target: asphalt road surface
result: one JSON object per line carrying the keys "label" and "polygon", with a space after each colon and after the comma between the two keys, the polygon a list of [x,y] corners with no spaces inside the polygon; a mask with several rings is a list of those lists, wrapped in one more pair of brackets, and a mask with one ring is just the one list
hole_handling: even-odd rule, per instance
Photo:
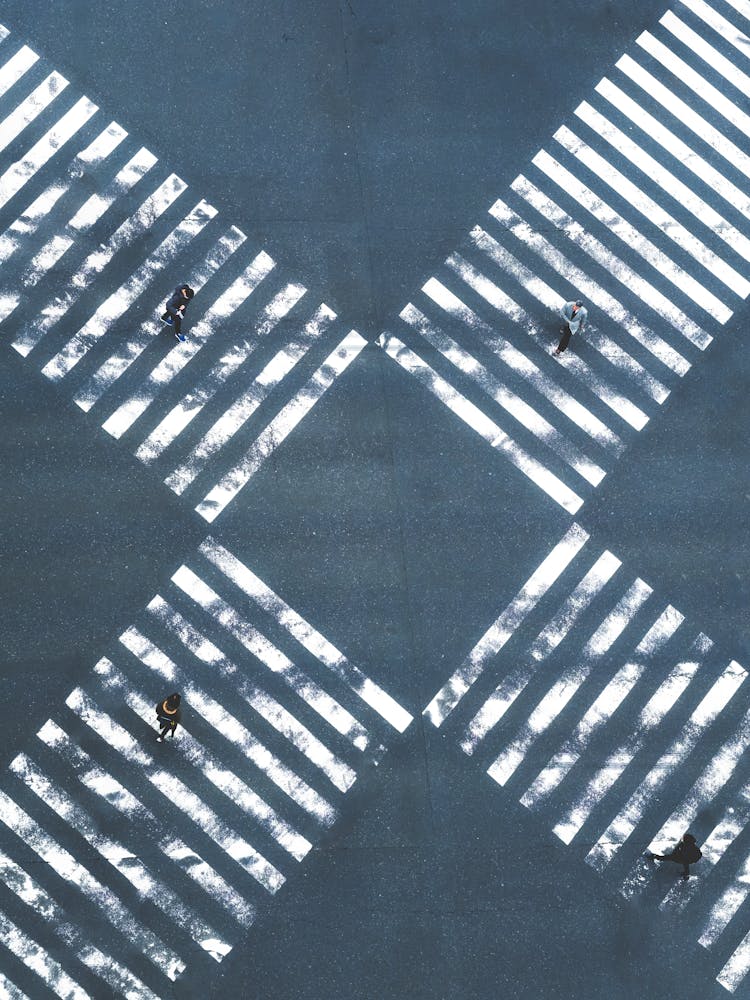
{"label": "asphalt road surface", "polygon": [[[747,305],[750,283],[750,6],[742,0],[590,2],[251,3],[137,0],[119,5],[3,0],[0,48],[0,352],[3,734],[0,779],[0,995],[12,997],[240,997],[444,1000],[750,996],[750,679]],[[688,880],[643,858],[667,850],[690,828],[704,851]],[[196,289],[180,344],[158,319],[170,290],[186,280]],[[173,743],[155,744],[154,704],[179,689],[185,713]],[[558,360],[561,303],[584,299],[590,323]]]}

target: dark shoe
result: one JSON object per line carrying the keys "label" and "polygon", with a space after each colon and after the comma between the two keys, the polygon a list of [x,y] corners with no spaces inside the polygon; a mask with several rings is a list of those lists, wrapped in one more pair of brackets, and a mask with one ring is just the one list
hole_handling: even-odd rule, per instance
{"label": "dark shoe", "polygon": [[562,351],[558,349],[556,349],[552,352],[554,356],[557,356],[561,355]]}
{"label": "dark shoe", "polygon": [[164,318],[162,315],[161,320],[164,324],[169,326],[173,326],[173,321],[172,317],[170,317]]}
{"label": "dark shoe", "polygon": [[645,855],[646,860],[652,861],[652,862],[656,860],[656,855],[648,851]]}
{"label": "dark shoe", "polygon": [[177,333],[175,330],[174,334],[175,338],[180,342],[185,342],[186,340],[186,336],[181,333]]}

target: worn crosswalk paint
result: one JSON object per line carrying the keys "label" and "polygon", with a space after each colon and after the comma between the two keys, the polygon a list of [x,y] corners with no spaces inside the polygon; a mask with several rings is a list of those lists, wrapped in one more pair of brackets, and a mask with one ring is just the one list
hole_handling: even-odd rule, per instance
{"label": "worn crosswalk paint", "polygon": [[254,711],[282,735],[328,777],[331,782],[341,791],[346,792],[356,780],[356,772],[337,756],[314,734],[271,695],[238,676],[239,668],[220,649],[161,597],[157,595],[148,605],[148,609],[155,618],[176,634],[183,645],[197,658],[220,672],[222,676],[229,677],[236,683],[238,692]]}
{"label": "worn crosswalk paint", "polygon": [[527,615],[532,610],[589,540],[589,535],[578,525],[574,523],[537,569],[472,650],[469,656],[437,694],[433,698],[424,711],[424,715],[436,726],[440,726],[481,675],[490,659],[501,650]]}
{"label": "worn crosswalk paint", "polygon": [[[647,890],[653,900],[658,888],[643,851],[665,852],[689,828],[700,834],[707,817],[713,817],[713,828],[700,837],[705,852],[698,878],[676,885],[670,881],[662,891],[661,909],[667,912],[691,911],[698,942],[713,950],[740,913],[750,890],[747,858],[724,860],[750,821],[750,789],[744,761],[750,742],[750,710],[743,684],[748,674],[735,660],[725,665],[708,636],[692,633],[682,614],[670,604],[654,616],[652,588],[641,580],[617,583],[623,573],[621,561],[606,549],[596,559],[586,556],[588,537],[579,529],[578,542],[561,557],[559,542],[549,555],[560,572],[545,571],[543,597],[504,628],[488,648],[483,637],[440,695],[450,699],[442,721],[462,749],[506,791],[514,788],[520,803],[550,822],[556,835],[574,850],[578,834],[586,827],[577,858],[604,873],[627,899]],[[749,968],[750,934],[745,934],[728,959],[725,948],[717,980],[734,991]],[[542,740],[547,762],[541,769],[529,750]],[[681,788],[681,775],[687,762],[697,773],[687,790]],[[729,713],[740,698],[742,715],[728,727]],[[424,714],[437,709],[434,700]]]}
{"label": "worn crosswalk paint", "polygon": [[[702,663],[698,659],[679,661],[640,713],[636,729],[630,738],[611,752],[604,763],[591,779],[581,795],[570,808],[566,816],[557,823],[553,829],[556,835],[568,845],[580,830],[594,808],[616,783],[644,745],[646,735],[660,724],[687,688]],[[710,640],[701,635],[694,645],[696,654],[705,654],[711,646]]]}
{"label": "worn crosswalk paint", "polygon": [[198,605],[208,611],[219,624],[238,640],[271,671],[280,675],[293,691],[330,725],[337,731],[351,740],[352,744],[362,751],[369,745],[369,736],[365,727],[334,698],[310,678],[280,650],[275,647],[260,631],[242,618],[235,608],[222,598],[187,566],[181,566],[171,580]]}
{"label": "worn crosswalk paint", "polygon": [[[413,717],[328,639],[225,548],[217,534],[182,568],[61,711],[11,765],[8,779],[30,812],[4,791],[0,865],[6,884],[71,954],[69,969],[0,913],[2,942],[53,994],[86,996],[73,975],[82,966],[115,994],[154,997],[202,951],[219,960],[334,821],[363,761],[376,762],[388,731],[404,732]],[[653,33],[644,32],[539,153],[401,312],[398,326],[379,337],[379,347],[569,514],[574,515],[723,327],[750,289],[750,197],[733,178],[749,176],[750,86],[747,0],[679,0]],[[0,235],[0,322],[18,316],[12,347],[43,371],[211,523],[362,352],[365,341],[323,305],[304,310],[312,294],[258,247],[238,262],[247,239],[197,194],[183,209],[185,184],[114,122],[93,129],[98,108],[24,45],[0,67],[0,204],[11,218]],[[713,827],[703,830],[705,879],[669,890],[660,903],[664,911],[696,914],[701,944],[717,956],[718,983],[734,992],[750,970],[750,935],[742,925],[749,881],[742,836],[750,816],[742,758],[749,741],[744,668],[720,658],[705,635],[692,638],[671,605],[654,621],[646,584],[639,580],[619,618],[608,617],[627,584],[619,559],[607,550],[588,558],[588,534],[574,524],[424,710],[431,722],[455,733],[468,761],[492,772],[551,825],[559,839],[634,895],[646,885],[637,857],[644,837],[660,848],[711,809]],[[162,765],[150,743],[153,702],[166,682],[181,686],[202,717],[184,728],[180,777]],[[166,293],[156,283],[167,272],[197,289],[184,344],[166,343],[158,319]],[[39,818],[51,811],[115,870],[106,884],[88,871],[88,856],[64,849]],[[564,300],[585,298],[591,322],[562,357],[551,359]],[[112,959],[63,899],[76,896],[129,950]],[[177,920],[167,940],[126,902],[135,892],[174,908]],[[61,890],[53,899],[20,864],[19,843],[46,861]],[[2,152],[21,147],[42,113],[52,124],[12,163]],[[535,777],[525,752],[543,735],[550,749]],[[116,837],[94,825],[94,803],[120,819]],[[698,774],[691,791],[675,793],[678,771],[687,762]],[[150,849],[165,869],[124,853],[132,839]],[[120,226],[110,221],[126,196],[141,206]],[[53,760],[71,779],[64,787],[41,761]],[[180,799],[180,824],[156,807]],[[632,721],[630,735],[611,738],[618,717]],[[11,203],[33,179],[36,194],[18,207]],[[151,246],[133,265],[120,249]],[[96,251],[83,239],[96,225],[103,233]],[[76,155],[65,152],[79,133],[88,144]],[[621,653],[625,630],[644,639]],[[0,991],[23,996],[6,975]],[[580,634],[601,638],[586,654]],[[514,438],[498,425],[497,415],[512,422]],[[278,647],[262,633],[270,620]],[[716,746],[717,727],[734,720]]]}
{"label": "worn crosswalk paint", "polygon": [[107,770],[96,764],[93,758],[85,751],[54,721],[48,720],[36,736],[58,754],[75,773],[82,785],[140,828],[152,831],[160,851],[190,877],[209,896],[217,900],[241,926],[249,926],[254,922],[256,910],[188,845],[168,829],[165,819],[156,815]]}
{"label": "worn crosswalk paint", "polygon": [[336,674],[367,704],[399,732],[403,732],[412,720],[411,715],[398,704],[392,697],[369,678],[328,640],[228,550],[209,536],[199,547],[200,552],[245,594],[252,598],[302,645],[307,649],[328,669]]}
{"label": "worn crosswalk paint", "polygon": [[133,395],[118,407],[101,426],[115,438],[120,438],[145,411],[164,387],[173,380],[201,349],[218,329],[248,298],[275,267],[275,262],[262,250],[251,262],[237,279],[213,302],[198,324],[192,328],[190,340],[179,352],[172,352],[162,359],[136,389]]}
{"label": "worn crosswalk paint", "polygon": [[239,371],[257,347],[262,337],[267,336],[307,292],[303,285],[289,284],[282,289],[265,308],[254,332],[254,337],[245,339],[222,357],[189,396],[170,412],[141,444],[135,455],[146,464],[152,463],[202,410],[224,383]]}
{"label": "worn crosswalk paint", "polygon": [[308,413],[334,382],[358,356],[367,342],[355,331],[351,331],[322,364],[298,393],[286,404],[261,433],[248,451],[238,463],[221,477],[194,509],[211,524],[234,498],[265,461]]}

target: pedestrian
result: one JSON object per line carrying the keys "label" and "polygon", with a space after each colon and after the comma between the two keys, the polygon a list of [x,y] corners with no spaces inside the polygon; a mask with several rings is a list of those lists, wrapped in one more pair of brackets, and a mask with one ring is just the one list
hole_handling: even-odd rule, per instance
{"label": "pedestrian", "polygon": [[572,335],[579,332],[582,332],[586,324],[588,313],[581,300],[566,302],[561,309],[560,314],[566,324],[561,331],[562,335],[557,347],[553,352],[555,356],[558,356],[567,349],[569,343]]}
{"label": "pedestrian", "polygon": [[689,865],[695,863],[701,859],[702,853],[696,844],[695,837],[689,833],[685,833],[682,838],[673,849],[668,854],[660,855],[651,853],[647,854],[647,858],[652,861],[670,861],[678,864],[682,864],[683,868],[681,877],[688,880],[689,874]]}
{"label": "pedestrian", "polygon": [[156,705],[156,709],[157,721],[160,727],[160,734],[157,738],[157,742],[162,742],[168,732],[173,737],[178,724],[181,720],[181,711],[180,707],[181,699],[179,693],[172,693]]}
{"label": "pedestrian", "polygon": [[181,331],[181,325],[185,315],[185,309],[194,296],[194,291],[188,284],[182,284],[177,286],[166,305],[165,311],[161,317],[162,322],[173,328],[175,337],[181,342],[185,342],[186,338]]}

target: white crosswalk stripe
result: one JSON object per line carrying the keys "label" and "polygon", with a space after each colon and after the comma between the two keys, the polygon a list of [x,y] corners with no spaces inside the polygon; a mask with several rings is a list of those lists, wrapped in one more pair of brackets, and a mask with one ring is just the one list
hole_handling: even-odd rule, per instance
{"label": "white crosswalk stripe", "polygon": [[302,285],[290,284],[282,289],[266,307],[251,339],[244,340],[223,357],[198,386],[179,407],[172,411],[137,449],[136,455],[143,463],[150,464],[167,447],[190,420],[197,416],[222,385],[238,371],[256,349],[261,338],[269,334],[305,294],[306,290]]}
{"label": "white crosswalk stripe", "polygon": [[[44,189],[0,232],[0,261],[4,266],[0,295],[0,322],[13,321],[12,346],[54,382],[66,382],[77,405],[94,416],[111,437],[121,439],[178,494],[195,492],[190,501],[205,520],[213,522],[354,361],[367,341],[354,331],[346,332],[329,306],[319,302],[301,322],[296,319],[310,297],[305,286],[289,278],[265,251],[256,249],[238,268],[239,249],[248,239],[237,227],[225,225],[223,238],[215,231],[219,215],[206,199],[196,199],[190,212],[181,209],[187,185],[178,175],[157,167],[157,158],[113,122],[65,167],[49,162],[77,132],[90,133],[89,123],[99,108],[82,97],[15,162],[2,162],[3,150],[17,149],[24,133],[43,112],[49,118],[58,95],[73,89],[60,74],[50,70],[39,84],[40,58],[25,46],[0,66],[0,98],[8,91],[0,127],[0,210],[38,173]],[[163,334],[172,335],[157,319],[170,288],[181,279],[198,293],[186,318],[197,322],[187,328],[187,339],[166,353]],[[103,162],[117,149],[128,150],[114,175],[107,177]],[[24,86],[27,72],[34,66],[35,87]],[[97,233],[95,249],[82,237]],[[169,394],[172,399],[165,414],[160,401]],[[168,286],[150,298],[161,280]],[[138,198],[151,173],[156,178]]]}
{"label": "white crosswalk stripe", "polygon": [[[0,798],[0,871],[29,917],[0,914],[0,942],[60,996],[87,996],[92,977],[121,995],[156,996],[201,952],[220,960],[337,818],[342,797],[412,716],[282,597],[211,537],[134,624],[10,770]],[[555,156],[543,149],[406,307],[379,347],[552,501],[574,515],[725,325],[750,289],[750,198],[737,178],[750,179],[748,36],[733,22],[750,16],[748,0],[727,0],[720,12],[704,0],[681,0],[614,70],[553,134]],[[98,108],[24,46],[0,67],[1,322],[14,316],[13,345],[212,523],[362,352],[366,341],[259,249],[197,196],[183,209],[185,184],[115,124],[97,124]],[[612,552],[589,556],[587,533],[574,523],[423,712],[435,726],[454,727],[465,755],[542,816],[549,815],[557,837],[632,894],[656,895],[637,860],[645,835],[659,848],[712,811],[705,839],[706,892],[696,881],[663,896],[662,908],[697,915],[700,942],[720,955],[719,983],[734,991],[750,970],[750,935],[741,924],[749,879],[743,835],[749,816],[742,757],[750,742],[742,666],[722,660],[704,635],[693,636],[670,605],[658,615],[647,583],[628,577]],[[144,733],[166,684],[179,685],[194,713],[181,732],[182,756],[160,757]],[[194,286],[186,341],[167,352],[158,317],[168,290],[157,293],[156,280]],[[585,298],[591,322],[559,359],[551,358],[563,301]],[[29,852],[48,863],[51,891],[27,871]],[[543,747],[546,766],[532,770],[530,747]],[[37,193],[16,208],[11,202],[31,181]],[[118,948],[95,934],[103,915]],[[60,154],[80,134],[79,155]],[[122,826],[99,826],[99,809]],[[158,910],[174,914],[173,927],[160,924]],[[9,977],[0,989],[21,996]]]}
{"label": "white crosswalk stripe", "polygon": [[15,835],[21,839],[64,880],[71,884],[88,900],[99,908],[104,917],[130,940],[138,942],[139,947],[151,960],[157,968],[173,980],[185,969],[185,963],[151,931],[140,923],[111,891],[95,878],[49,835],[26,813],[4,793],[0,791],[0,819]]}
{"label": "white crosswalk stripe", "polygon": [[18,137],[65,89],[68,85],[68,81],[58,73],[53,72],[40,84],[8,115],[0,123],[0,152]]}
{"label": "white crosswalk stripe", "polygon": [[[153,342],[158,326],[156,320],[148,320],[141,325],[137,334],[102,363],[74,398],[80,408],[87,412],[101,398]],[[214,245],[204,259],[189,273],[187,283],[197,292],[218,272],[246,240],[246,235],[233,225]],[[154,304],[154,312],[161,306],[161,296]]]}
{"label": "white crosswalk stripe", "polygon": [[[0,939],[59,996],[89,996],[87,985],[72,979],[80,965],[116,996],[153,998],[164,994],[163,976],[174,979],[202,952],[218,963],[231,951],[240,930],[251,925],[338,817],[342,798],[355,782],[359,768],[376,764],[385,748],[376,737],[404,730],[412,716],[225,547],[210,539],[194,554],[195,568],[218,573],[222,581],[213,592],[186,564],[168,587],[171,603],[157,594],[136,622],[122,633],[112,655],[100,658],[88,680],[69,694],[59,718],[46,721],[29,751],[16,754],[0,797],[0,876],[27,912],[22,926],[0,910]],[[284,645],[316,663],[337,695],[361,706],[367,728],[250,623],[269,619],[282,629]],[[173,742],[156,743],[154,707],[169,687],[181,690],[185,713]],[[29,849],[46,863],[68,890],[53,889],[28,866]],[[270,680],[264,661],[286,675],[281,686]],[[45,950],[45,933],[57,939],[55,958]],[[115,944],[100,925],[103,916],[118,936]],[[72,965],[57,959],[62,946]],[[38,940],[24,929],[33,922]]]}
{"label": "white crosswalk stripe", "polygon": [[[731,955],[722,955],[718,981],[734,991],[750,969],[750,933],[743,904],[750,893],[750,863],[742,836],[750,822],[750,780],[746,758],[750,743],[750,694],[743,685],[748,673],[734,660],[726,664],[707,635],[691,633],[681,613],[670,604],[655,613],[653,591],[643,580],[617,582],[624,572],[619,559],[605,549],[592,563],[587,551],[588,534],[574,525],[425,711],[425,716],[455,734],[466,755],[524,806],[549,819],[556,836],[629,898],[639,894],[667,912],[688,912],[697,942],[716,951],[731,926],[737,943]],[[678,883],[659,881],[643,852],[666,852],[688,829],[696,834],[704,852],[697,878]],[[528,752],[537,744],[547,763],[539,769],[539,753]],[[737,843],[744,845],[741,853],[730,850]]]}
{"label": "white crosswalk stripe", "polygon": [[42,979],[46,987],[64,1000],[89,1000],[89,994],[82,989],[49,954],[3,914],[0,912],[0,940],[6,948],[26,966]]}
{"label": "white crosswalk stripe", "polygon": [[85,355],[99,338],[106,334],[111,324],[122,315],[145,290],[158,274],[208,223],[216,214],[216,209],[201,200],[195,207],[162,242],[154,253],[134,273],[122,287],[116,291],[101,305],[87,322],[41,370],[49,379],[58,380],[66,375]]}
{"label": "white crosswalk stripe", "polygon": [[220,939],[217,933],[201,921],[169,887],[157,881],[152,874],[132,853],[126,846],[99,833],[92,818],[71,800],[69,796],[49,780],[40,769],[24,754],[20,754],[10,764],[10,770],[49,807],[60,816],[129,881],[133,884],[140,895],[150,900],[191,934],[204,950],[218,961],[230,951],[230,945]]}
{"label": "white crosswalk stripe", "polygon": [[[747,56],[750,37],[704,0],[683,0],[685,18],[670,10],[659,21],[663,38],[644,31],[633,47],[644,59],[626,53],[615,63],[626,87],[604,78],[574,112],[589,133],[562,124],[553,134],[560,155],[542,149],[532,157],[532,170],[512,181],[507,199],[496,199],[489,213],[502,230],[475,225],[463,245],[447,256],[441,272],[424,282],[421,293],[432,303],[427,310],[417,298],[400,312],[401,326],[386,330],[377,341],[390,357],[558,504],[574,515],[612,465],[582,445],[578,433],[540,402],[538,394],[603,448],[621,455],[637,432],[645,428],[677,383],[723,328],[750,291],[750,235],[736,215],[750,221],[750,198],[732,179],[737,172],[750,178],[750,153],[711,122],[718,115],[745,136],[750,136],[750,117],[741,104],[750,94],[750,72],[736,63]],[[551,376],[539,348],[550,354],[563,303],[581,297],[589,310],[589,322],[555,363],[557,375]],[[728,96],[703,76],[702,65],[733,89]],[[501,407],[523,431],[508,433],[494,407]],[[725,163],[702,157],[699,144],[707,144]],[[617,124],[616,114],[628,118],[627,133]],[[569,475],[566,465],[584,478],[584,484]],[[433,306],[448,314],[435,320]]]}

